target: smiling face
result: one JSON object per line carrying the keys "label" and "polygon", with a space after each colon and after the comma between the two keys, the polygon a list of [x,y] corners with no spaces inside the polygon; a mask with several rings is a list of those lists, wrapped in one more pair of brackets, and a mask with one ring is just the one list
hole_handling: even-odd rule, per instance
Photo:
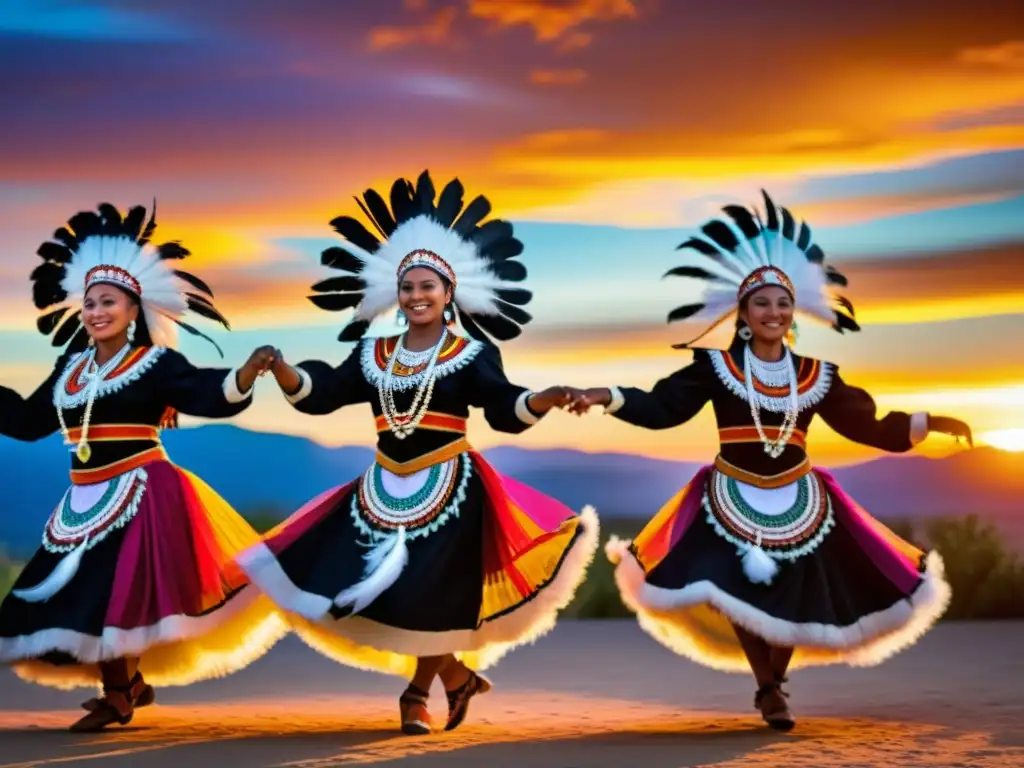
{"label": "smiling face", "polygon": [[766,286],[749,295],[740,311],[740,316],[750,328],[754,338],[763,343],[773,344],[785,339],[793,325],[794,305],[792,297],[785,289],[777,286]]}
{"label": "smiling face", "polygon": [[399,304],[410,325],[420,326],[443,322],[443,313],[446,305],[451,301],[452,295],[451,289],[443,279],[433,270],[423,267],[415,267],[406,272],[399,283],[398,292]]}
{"label": "smiling face", "polygon": [[116,339],[122,335],[126,335],[128,326],[138,315],[138,304],[124,291],[109,284],[95,284],[87,291],[83,300],[82,321],[87,332],[94,341],[101,342]]}

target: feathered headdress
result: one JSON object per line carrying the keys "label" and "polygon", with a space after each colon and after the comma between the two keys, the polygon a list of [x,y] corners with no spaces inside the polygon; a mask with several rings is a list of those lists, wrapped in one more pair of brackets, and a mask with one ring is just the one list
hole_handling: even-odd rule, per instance
{"label": "feathered headdress", "polygon": [[521,308],[530,302],[532,293],[516,285],[526,278],[526,267],[514,259],[523,252],[523,244],[514,237],[511,223],[497,219],[480,224],[492,209],[486,197],[478,196],[463,207],[463,186],[456,178],[446,184],[435,204],[435,188],[428,171],[421,173],[415,186],[408,179],[398,178],[390,189],[390,208],[379,193],[369,188],[356,203],[379,233],[381,240],[353,217],[339,216],[330,225],[347,241],[344,247],[331,247],[322,252],[321,264],[348,274],[315,283],[310,300],[318,307],[332,312],[355,308],[354,316],[338,337],[342,341],[359,340],[374,319],[396,306],[400,274],[416,266],[427,266],[451,281],[458,318],[466,332],[480,341],[491,342],[488,334],[501,341],[515,338],[533,317]]}
{"label": "feathered headdress", "polygon": [[696,278],[702,281],[700,293],[696,300],[678,307],[669,313],[668,322],[685,321],[706,324],[706,328],[698,337],[675,347],[684,348],[705,335],[735,313],[742,299],[762,287],[775,284],[783,287],[793,296],[796,312],[826,323],[839,332],[859,330],[851,301],[834,293],[834,286],[847,286],[847,279],[832,267],[824,265],[825,253],[813,241],[810,227],[804,222],[797,223],[788,209],[776,206],[764,190],[765,218],[757,210],[734,205],[723,207],[728,219],[714,219],[701,227],[701,234],[685,241],[677,248],[692,250],[695,262],[668,270],[667,275]]}
{"label": "feathered headdress", "polygon": [[147,223],[145,207],[132,207],[123,218],[116,208],[108,203],[99,204],[98,212],[80,211],[54,233],[54,240],[43,243],[36,253],[45,261],[32,272],[34,303],[39,310],[48,310],[37,319],[37,328],[45,335],[53,334],[53,347],[68,344],[69,351],[79,351],[87,345],[87,333],[81,325],[80,305],[88,288],[97,283],[109,283],[131,292],[139,299],[149,336],[155,345],[175,347],[178,327],[218,345],[213,340],[181,319],[187,309],[230,328],[229,324],[214,306],[212,290],[201,280],[190,273],[170,267],[172,262],[186,258],[191,253],[175,241],[155,246],[149,242],[156,228],[155,204]]}

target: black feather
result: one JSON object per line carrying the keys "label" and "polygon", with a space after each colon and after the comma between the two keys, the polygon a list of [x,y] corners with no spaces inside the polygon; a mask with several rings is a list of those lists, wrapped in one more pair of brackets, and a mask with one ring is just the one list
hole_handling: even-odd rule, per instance
{"label": "black feather", "polygon": [[76,311],[67,318],[56,332],[53,339],[53,346],[64,346],[81,327],[80,318],[80,311]]}
{"label": "black feather", "polygon": [[465,331],[473,338],[485,344],[494,346],[494,342],[477,324],[472,317],[464,313],[460,313],[460,321]]}
{"label": "black feather", "polygon": [[99,203],[98,210],[101,216],[105,233],[111,235],[118,235],[123,234],[121,213],[110,203]]}
{"label": "black feather", "polygon": [[443,189],[440,196],[435,214],[439,222],[445,227],[450,228],[463,207],[463,201],[464,187],[457,178],[451,180]]}
{"label": "black feather", "polygon": [[856,332],[861,330],[859,324],[852,318],[842,313],[836,312],[835,315],[835,321],[833,328],[841,332],[848,331]]}
{"label": "black feather", "polygon": [[160,259],[183,259],[190,255],[190,251],[183,247],[179,241],[172,241],[156,246]]}
{"label": "black feather", "polygon": [[47,335],[53,332],[64,315],[69,311],[70,307],[64,306],[39,317],[36,322],[37,328],[42,334]]}
{"label": "black feather", "polygon": [[700,267],[690,266],[681,266],[670,269],[662,277],[672,276],[687,277],[710,280],[718,278],[715,275]]}
{"label": "black feather", "polygon": [[805,222],[801,222],[799,233],[796,242],[799,248],[806,251],[811,242],[812,236],[811,228]]}
{"label": "black feather", "polygon": [[364,199],[368,207],[379,227],[384,233],[387,238],[395,231],[396,223],[392,214],[383,198],[374,189],[367,189],[364,193]]}
{"label": "black feather", "polygon": [[829,266],[826,269],[826,278],[830,284],[838,285],[842,287],[848,287],[848,280],[844,275],[833,267]]}
{"label": "black feather", "polygon": [[59,285],[66,272],[66,268],[62,265],[49,261],[44,261],[33,269],[30,275],[31,281],[49,283]]}
{"label": "black feather", "polygon": [[413,205],[412,190],[410,183],[404,178],[395,179],[390,191],[391,208],[397,225],[407,220],[415,215],[415,209]]}
{"label": "black feather", "polygon": [[154,199],[150,214],[150,217],[138,241],[140,245],[148,243],[152,236],[157,226],[156,219],[156,211],[157,209],[156,200]]}
{"label": "black feather", "polygon": [[311,287],[311,290],[322,293],[338,291],[357,292],[361,292],[365,287],[365,281],[359,277],[349,276],[340,276],[328,278],[318,282]]}
{"label": "black feather", "polygon": [[174,273],[177,277],[186,282],[198,290],[207,294],[212,298],[214,294],[212,290],[204,281],[192,274],[181,270],[174,270]]}
{"label": "black feather", "polygon": [[765,229],[775,231],[779,229],[779,222],[774,203],[769,196],[766,191],[762,189],[762,193],[765,203],[767,220],[765,223]]}
{"label": "black feather", "polygon": [[677,246],[676,250],[681,250],[687,248],[693,249],[704,255],[711,256],[719,256],[720,252],[715,247],[703,240],[696,238],[691,238]]}
{"label": "black feather", "polygon": [[53,239],[57,240],[67,246],[69,250],[73,251],[77,250],[79,242],[77,238],[65,227],[61,227],[54,232]]}
{"label": "black feather", "polygon": [[122,232],[132,239],[137,241],[140,235],[145,220],[146,210],[143,206],[134,206],[128,212],[124,218],[122,225]]}
{"label": "black feather", "polygon": [[524,280],[527,275],[527,268],[520,262],[512,260],[494,263],[490,267],[491,272],[501,279],[506,281],[517,282]]}
{"label": "black feather", "polygon": [[526,289],[512,288],[498,288],[495,292],[498,297],[504,301],[513,304],[524,306],[532,300],[532,292]]}
{"label": "black feather", "polygon": [[335,293],[331,294],[318,294],[307,297],[311,302],[319,308],[328,311],[340,311],[351,308],[358,305],[362,298],[362,294],[356,293]]}
{"label": "black feather", "polygon": [[469,238],[478,248],[482,252],[498,241],[513,238],[513,227],[509,222],[499,219],[495,219],[485,223],[473,232]]}
{"label": "black feather", "polygon": [[514,322],[500,315],[476,315],[474,318],[479,327],[496,339],[500,341],[508,341],[518,336],[521,332],[521,328]]}
{"label": "black feather", "polygon": [[[88,347],[89,336],[84,326],[78,329],[72,336],[70,341],[65,347],[65,351],[69,353],[76,353],[84,351]],[[59,346],[54,339],[51,346]]]}
{"label": "black feather", "polygon": [[825,256],[821,248],[815,244],[806,250],[806,256],[809,262],[817,264],[823,263]]}
{"label": "black feather", "polygon": [[452,227],[452,230],[466,238],[474,229],[491,211],[491,205],[488,199],[481,195],[473,199],[465,208]]}
{"label": "black feather", "polygon": [[493,243],[485,249],[481,249],[481,255],[493,262],[499,263],[503,261],[517,257],[523,252],[524,248],[522,242],[515,238],[507,238]]}
{"label": "black feather", "polygon": [[783,222],[782,229],[782,236],[789,240],[793,240],[795,236],[796,223],[790,211],[786,208],[782,208],[782,218]]}
{"label": "black feather", "polygon": [[706,304],[691,304],[678,307],[672,310],[668,315],[667,322],[670,323],[688,318],[696,314],[704,308]]}
{"label": "black feather", "polygon": [[83,240],[90,236],[100,234],[102,230],[102,222],[100,218],[96,213],[89,211],[83,211],[76,214],[67,222],[79,241]]}
{"label": "black feather", "polygon": [[742,206],[728,205],[723,208],[723,211],[728,214],[737,225],[746,237],[750,239],[756,238],[760,232],[760,227],[750,210]]}
{"label": "black feather", "polygon": [[345,326],[339,335],[338,340],[344,342],[358,341],[364,335],[370,324],[369,321],[360,320],[351,322]]}
{"label": "black feather", "polygon": [[189,309],[196,314],[219,323],[223,325],[226,329],[230,330],[230,325],[226,318],[203,298],[189,292],[187,300],[187,304]]}
{"label": "black feather", "polygon": [[434,200],[436,195],[436,191],[428,170],[424,170],[420,175],[417,181],[415,196],[415,205],[418,212],[422,214],[434,215]]}
{"label": "black feather", "polygon": [[520,325],[525,325],[532,321],[532,315],[518,306],[498,300],[497,304],[503,315]]}
{"label": "black feather", "polygon": [[354,196],[354,198],[361,210],[367,218],[370,221],[380,234],[382,238],[386,238],[387,235],[380,224],[360,198]]}
{"label": "black feather", "polygon": [[211,343],[215,347],[222,358],[224,357],[223,351],[214,340],[196,328],[184,322],[179,319],[175,319],[175,322],[183,329],[191,334],[205,339]]}
{"label": "black feather", "polygon": [[44,280],[33,282],[32,291],[34,304],[37,309],[45,309],[63,301],[67,298],[67,292],[60,286],[59,282]]}
{"label": "black feather", "polygon": [[321,254],[321,264],[327,267],[359,274],[363,268],[363,262],[357,257],[341,247],[332,247],[324,250]]}
{"label": "black feather", "polygon": [[856,313],[853,305],[850,300],[843,296],[837,296],[836,301],[843,307],[847,310],[851,317],[855,317]]}
{"label": "black feather", "polygon": [[332,228],[346,239],[367,252],[374,252],[379,248],[380,242],[365,227],[360,221],[348,216],[338,216],[330,222]]}
{"label": "black feather", "polygon": [[739,246],[739,241],[730,227],[723,222],[718,220],[714,220],[702,227],[702,232],[723,249],[732,252]]}

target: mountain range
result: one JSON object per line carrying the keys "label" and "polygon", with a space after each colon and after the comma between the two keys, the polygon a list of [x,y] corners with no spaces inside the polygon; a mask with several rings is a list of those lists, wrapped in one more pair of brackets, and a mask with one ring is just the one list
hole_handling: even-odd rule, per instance
{"label": "mountain range", "polygon": [[[283,517],[326,488],[341,484],[363,472],[373,459],[373,449],[364,446],[326,447],[302,437],[252,431],[230,425],[213,424],[164,432],[163,441],[173,461],[200,476],[243,514]],[[1024,455],[980,448],[939,459],[916,456],[884,457],[833,471],[840,483],[865,509],[885,520],[976,513],[990,520],[1024,526]],[[501,445],[483,452],[496,469],[577,508],[590,503],[605,517],[649,517],[689,479],[700,464],[653,459],[629,454],[593,453],[570,449],[534,450]],[[5,487],[0,512],[0,539],[14,555],[36,548],[43,524],[68,485],[67,451],[58,434],[36,443],[20,443],[0,437],[0,464]]]}

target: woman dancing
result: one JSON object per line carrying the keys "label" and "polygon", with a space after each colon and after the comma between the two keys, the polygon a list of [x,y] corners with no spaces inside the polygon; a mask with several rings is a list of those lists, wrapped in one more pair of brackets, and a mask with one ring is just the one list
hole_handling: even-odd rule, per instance
{"label": "woman dancing", "polygon": [[[448,698],[447,731],[464,720],[471,698],[492,686],[479,672],[515,646],[531,641],[554,626],[556,613],[570,602],[597,548],[598,522],[589,506],[578,516],[557,501],[496,472],[467,442],[469,406],[482,408],[490,427],[513,435],[525,431],[552,408],[568,404],[569,390],[557,387],[534,393],[507,381],[499,351],[487,334],[503,341],[516,337],[531,318],[522,308],[532,296],[517,285],[527,272],[514,258],[524,250],[509,223],[497,219],[481,224],[491,207],[479,196],[463,208],[463,187],[457,179],[447,183],[436,203],[432,178],[424,171],[415,186],[401,178],[391,187],[391,208],[371,189],[360,203],[382,240],[349,216],[335,219],[331,225],[349,242],[323,252],[323,264],[349,273],[317,283],[313,303],[326,310],[357,309],[339,339],[359,343],[339,367],[311,360],[292,367],[278,357],[271,369],[290,403],[306,414],[326,414],[350,404],[370,403],[376,423],[378,457],[364,475],[311,501],[239,560],[252,580],[291,616],[297,633],[312,647],[344,664],[412,678],[400,699],[401,729],[408,734],[429,734],[428,692],[436,675],[442,679]],[[397,338],[362,338],[370,322],[396,305],[408,329]],[[469,336],[456,332],[456,320]]]}
{"label": "woman dancing", "polygon": [[0,662],[10,664],[22,679],[62,689],[100,684],[104,694],[83,704],[87,712],[71,730],[92,731],[132,721],[134,709],[154,702],[154,685],[181,685],[238,670],[265,653],[288,628],[270,601],[251,588],[232,558],[242,549],[259,541],[258,535],[219,496],[195,476],[168,461],[158,431],[176,423],[177,412],[207,417],[231,417],[249,406],[254,378],[271,364],[273,349],[260,349],[238,370],[196,368],[174,349],[178,327],[203,335],[180,319],[187,309],[228,326],[213,304],[211,290],[196,277],[171,266],[190,253],[176,243],[150,244],[156,224],[143,207],[134,207],[123,217],[112,205],[100,204],[98,213],[80,212],[38,249],[44,262],[32,272],[34,304],[43,311],[37,327],[59,347],[68,344],[47,380],[28,399],[0,386],[0,434],[30,442],[60,431],[71,451],[71,485],[47,521],[40,546],[0,607]]}
{"label": "woman dancing", "polygon": [[637,614],[642,627],[667,647],[706,666],[730,672],[752,669],[758,685],[755,704],[770,727],[786,731],[795,725],[781,686],[790,668],[841,662],[857,666],[874,665],[914,643],[945,611],[950,593],[938,552],[924,553],[897,537],[858,506],[825,470],[811,466],[806,451],[807,430],[815,414],[846,439],[890,452],[907,452],[931,431],[972,438],[968,425],[950,418],[894,412],[879,418],[870,394],[843,381],[835,364],[794,355],[785,341],[794,327],[794,310],[829,323],[838,331],[858,331],[851,302],[831,293],[831,285],[846,285],[845,277],[823,264],[824,254],[806,226],[765,195],[766,215],[737,206],[725,207],[728,219],[714,220],[681,246],[695,251],[698,262],[673,269],[670,274],[704,281],[701,299],[672,311],[668,321],[690,318],[712,329],[738,311],[735,338],[728,350],[694,349],[694,362],[657,383],[651,391],[615,387],[578,392],[571,410],[583,412],[596,403],[623,421],[652,430],[685,424],[711,401],[719,429],[720,451],[713,464],[701,470],[647,525],[631,543],[613,538],[606,547],[624,603]]}

